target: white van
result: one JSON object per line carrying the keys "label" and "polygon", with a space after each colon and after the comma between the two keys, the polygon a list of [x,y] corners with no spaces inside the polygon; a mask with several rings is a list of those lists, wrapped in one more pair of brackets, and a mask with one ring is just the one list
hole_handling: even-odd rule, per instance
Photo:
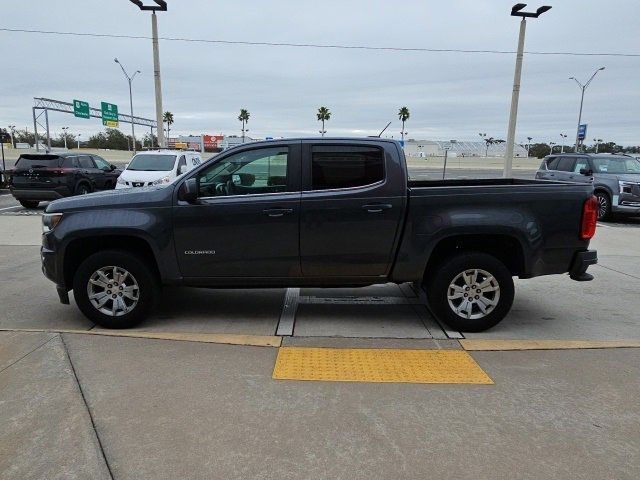
{"label": "white van", "polygon": [[153,151],[147,151],[136,154],[119,177],[116,184],[116,189],[136,187],[164,185],[171,183],[177,178],[202,163],[200,153],[196,152],[168,150],[155,150]]}

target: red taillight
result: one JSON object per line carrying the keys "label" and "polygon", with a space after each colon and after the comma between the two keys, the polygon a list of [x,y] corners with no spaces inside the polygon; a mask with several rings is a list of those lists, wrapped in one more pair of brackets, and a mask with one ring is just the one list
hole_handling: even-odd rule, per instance
{"label": "red taillight", "polygon": [[595,235],[598,215],[598,209],[599,205],[596,196],[592,196],[587,200],[585,202],[583,208],[581,230],[580,235],[582,240],[589,240]]}

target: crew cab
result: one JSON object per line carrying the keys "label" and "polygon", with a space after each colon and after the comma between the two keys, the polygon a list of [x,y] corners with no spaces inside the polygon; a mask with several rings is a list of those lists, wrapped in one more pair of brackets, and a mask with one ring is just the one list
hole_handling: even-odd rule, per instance
{"label": "crew cab", "polygon": [[440,320],[461,331],[482,331],[500,322],[510,310],[514,296],[514,277],[529,278],[541,275],[569,273],[571,278],[582,282],[593,278],[585,270],[597,261],[597,253],[587,247],[595,231],[598,206],[591,185],[548,181],[506,179],[409,181],[404,153],[397,141],[376,138],[350,139],[313,138],[254,142],[227,150],[164,187],[148,187],[99,193],[51,202],[43,216],[42,259],[44,274],[56,283],[61,303],[69,303],[68,291],[73,290],[76,304],[89,319],[108,328],[128,328],[140,322],[156,304],[161,286],[181,285],[212,288],[255,287],[348,287],[395,282],[415,282],[425,289],[431,311]]}
{"label": "crew cab", "polygon": [[41,201],[47,201],[75,195],[83,195],[94,191],[113,189],[121,172],[118,168],[97,155],[65,152],[57,154],[21,154],[13,169],[7,171],[9,179],[9,188],[12,195],[26,208],[36,208]]}

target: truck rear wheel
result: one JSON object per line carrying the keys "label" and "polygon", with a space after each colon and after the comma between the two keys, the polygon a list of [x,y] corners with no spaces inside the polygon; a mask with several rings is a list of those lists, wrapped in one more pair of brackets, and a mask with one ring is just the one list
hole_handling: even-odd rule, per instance
{"label": "truck rear wheel", "polygon": [[133,327],[140,323],[150,312],[159,296],[159,283],[154,272],[135,256],[125,251],[113,250],[106,250],[91,255],[80,265],[74,277],[73,288],[75,301],[84,315],[94,322],[106,328],[120,329]]}
{"label": "truck rear wheel", "polygon": [[493,256],[478,252],[466,252],[448,258],[435,270],[427,273],[428,277],[425,281],[426,294],[429,302],[429,307],[439,320],[456,330],[466,332],[479,332],[493,327],[504,318],[512,306],[514,295],[514,285],[511,273],[503,263]]}

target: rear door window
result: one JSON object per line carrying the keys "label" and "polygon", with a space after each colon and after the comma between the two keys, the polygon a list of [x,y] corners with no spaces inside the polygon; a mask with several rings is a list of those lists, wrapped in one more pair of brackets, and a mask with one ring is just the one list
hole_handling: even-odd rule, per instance
{"label": "rear door window", "polygon": [[77,157],[73,156],[63,158],[62,167],[67,168],[78,168],[78,161]]}
{"label": "rear door window", "polygon": [[311,151],[312,181],[312,190],[322,190],[352,188],[374,184],[384,180],[384,155],[381,149],[373,147],[313,146]]}
{"label": "rear door window", "polygon": [[575,157],[560,157],[557,165],[555,169],[555,170],[568,172],[572,172],[574,168],[576,161]]}
{"label": "rear door window", "polygon": [[588,170],[590,169],[588,159],[584,157],[579,157],[577,160],[573,170],[574,173],[579,173],[583,169]]}
{"label": "rear door window", "polygon": [[85,168],[90,169],[96,168],[92,158],[88,155],[82,155],[78,157],[79,164],[81,168]]}

